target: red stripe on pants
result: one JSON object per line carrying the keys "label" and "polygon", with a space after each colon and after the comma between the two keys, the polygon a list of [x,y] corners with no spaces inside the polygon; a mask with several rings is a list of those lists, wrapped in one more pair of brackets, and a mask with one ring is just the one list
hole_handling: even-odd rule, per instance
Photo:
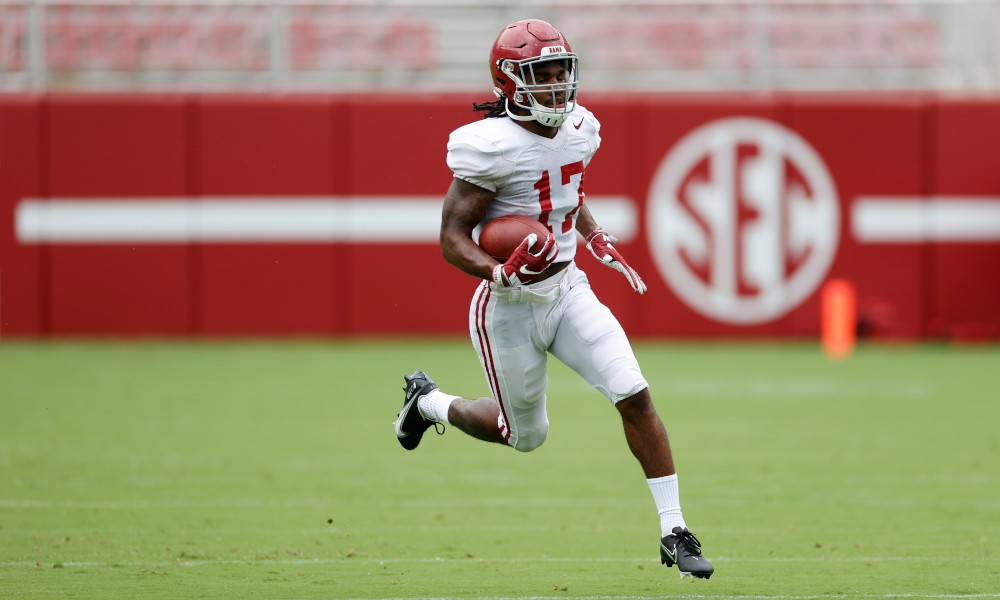
{"label": "red stripe on pants", "polygon": [[488,381],[494,393],[494,397],[497,401],[507,430],[501,432],[505,441],[509,441],[511,433],[510,422],[505,413],[503,402],[489,338],[486,331],[486,311],[491,294],[491,290],[488,283],[484,282],[482,286],[482,290],[476,310],[477,314],[477,331],[484,360],[484,364],[487,374]]}

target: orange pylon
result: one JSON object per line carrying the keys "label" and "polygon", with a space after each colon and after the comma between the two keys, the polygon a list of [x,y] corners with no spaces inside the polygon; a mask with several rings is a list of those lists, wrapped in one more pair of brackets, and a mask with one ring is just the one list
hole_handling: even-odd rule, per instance
{"label": "orange pylon", "polygon": [[831,279],[823,286],[821,301],[821,336],[823,351],[832,359],[839,360],[847,357],[853,352],[856,341],[856,292],[852,283],[844,279]]}

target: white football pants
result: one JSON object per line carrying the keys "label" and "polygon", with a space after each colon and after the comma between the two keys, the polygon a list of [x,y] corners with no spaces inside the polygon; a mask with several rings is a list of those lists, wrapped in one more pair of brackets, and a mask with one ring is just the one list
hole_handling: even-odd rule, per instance
{"label": "white football pants", "polygon": [[520,451],[531,451],[543,443],[549,430],[546,410],[547,352],[568,366],[615,403],[636,394],[647,386],[624,330],[609,309],[596,298],[584,272],[571,263],[567,268],[550,279],[518,288],[498,288],[495,283],[483,281],[475,292],[470,307],[470,334],[492,393],[500,408],[499,427],[508,444]]}

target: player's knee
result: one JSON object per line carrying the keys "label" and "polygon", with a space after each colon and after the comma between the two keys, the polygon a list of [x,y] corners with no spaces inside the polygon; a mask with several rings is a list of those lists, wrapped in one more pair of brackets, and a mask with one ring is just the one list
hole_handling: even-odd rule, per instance
{"label": "player's knee", "polygon": [[521,452],[529,452],[534,450],[541,446],[547,437],[548,431],[548,422],[525,430],[519,431],[517,439],[513,446],[517,450]]}

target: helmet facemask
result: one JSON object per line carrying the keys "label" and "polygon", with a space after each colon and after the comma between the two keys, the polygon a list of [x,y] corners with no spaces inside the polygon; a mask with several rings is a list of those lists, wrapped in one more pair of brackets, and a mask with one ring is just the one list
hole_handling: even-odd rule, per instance
{"label": "helmet facemask", "polygon": [[[560,127],[575,108],[575,100],[578,88],[578,59],[576,55],[565,51],[561,46],[543,48],[543,55],[521,60],[505,59],[499,69],[515,83],[515,92],[506,99],[506,113],[513,119],[521,121],[535,120],[547,127]],[[565,81],[553,83],[536,83],[535,68],[541,64],[556,61],[564,63],[566,74]],[[529,116],[512,114],[510,107],[512,103],[516,106],[529,111]],[[544,93],[549,95],[549,100],[545,105],[536,99],[534,93]],[[556,105],[557,95],[562,95],[562,102]]]}

